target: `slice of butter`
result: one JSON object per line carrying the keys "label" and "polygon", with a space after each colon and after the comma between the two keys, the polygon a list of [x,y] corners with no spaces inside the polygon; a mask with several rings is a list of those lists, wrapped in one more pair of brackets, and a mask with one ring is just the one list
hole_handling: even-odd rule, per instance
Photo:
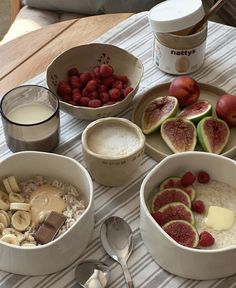
{"label": "slice of butter", "polygon": [[227,230],[231,228],[234,222],[235,218],[235,213],[232,211],[228,209],[222,207],[214,206],[210,206],[208,212],[208,214],[206,218],[205,224],[209,227],[215,230]]}

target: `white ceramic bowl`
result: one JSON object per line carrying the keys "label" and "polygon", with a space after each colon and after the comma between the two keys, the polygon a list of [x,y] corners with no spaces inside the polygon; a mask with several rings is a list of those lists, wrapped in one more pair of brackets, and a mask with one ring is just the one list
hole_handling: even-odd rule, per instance
{"label": "white ceramic bowl", "polygon": [[60,270],[69,265],[77,259],[85,249],[94,230],[94,214],[93,191],[92,181],[89,174],[83,166],[73,159],[63,156],[41,152],[19,152],[8,157],[0,162],[1,171],[0,176],[1,179],[9,175],[13,175],[20,179],[22,177],[27,178],[31,176],[40,175],[51,177],[70,183],[77,187],[81,193],[81,195],[85,201],[87,208],[79,219],[63,234],[56,239],[44,245],[33,247],[14,246],[0,241],[0,269],[12,273],[27,275],[39,275],[52,273]]}
{"label": "white ceramic bowl", "polygon": [[74,47],[64,52],[54,59],[48,67],[46,72],[47,84],[50,90],[57,94],[56,88],[59,80],[67,80],[67,71],[73,67],[77,67],[81,73],[81,71],[91,71],[97,65],[104,63],[108,63],[112,65],[114,69],[114,73],[118,75],[121,74],[125,74],[128,78],[130,82],[129,84],[134,90],[123,100],[112,105],[103,106],[98,108],[92,108],[80,106],[75,106],[60,100],[60,106],[62,110],[80,119],[93,120],[105,117],[117,115],[129,106],[137,90],[143,74],[143,65],[139,59],[125,50],[113,45],[97,43],[93,43],[91,44],[83,45]]}
{"label": "white ceramic bowl", "polygon": [[125,184],[132,177],[139,167],[144,151],[145,138],[140,128],[129,120],[121,118],[111,117],[95,120],[87,126],[82,135],[82,146],[84,159],[88,170],[96,182],[108,186],[119,186]]}
{"label": "white ceramic bowl", "polygon": [[163,160],[155,167],[151,170],[145,178],[141,186],[140,195],[140,228],[142,237],[145,245],[150,254],[159,265],[169,272],[182,277],[202,280],[220,278],[235,274],[236,260],[236,246],[226,248],[206,250],[189,248],[178,244],[157,224],[150,214],[147,204],[149,194],[158,184],[166,178],[173,175],[181,175],[187,171],[197,172],[203,170],[207,171],[212,178],[230,185],[236,188],[236,162],[223,156],[202,152],[187,152],[169,156]]}

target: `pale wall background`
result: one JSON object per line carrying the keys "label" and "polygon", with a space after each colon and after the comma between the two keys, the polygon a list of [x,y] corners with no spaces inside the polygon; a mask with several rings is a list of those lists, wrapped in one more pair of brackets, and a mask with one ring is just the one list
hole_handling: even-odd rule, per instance
{"label": "pale wall background", "polygon": [[0,0],[0,39],[2,39],[3,35],[7,32],[10,26],[10,0]]}

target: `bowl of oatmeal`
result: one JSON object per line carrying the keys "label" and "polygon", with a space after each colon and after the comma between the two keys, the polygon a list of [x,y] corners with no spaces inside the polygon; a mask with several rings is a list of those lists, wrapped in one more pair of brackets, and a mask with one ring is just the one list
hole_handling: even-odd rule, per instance
{"label": "bowl of oatmeal", "polygon": [[0,269],[12,273],[27,275],[40,275],[53,273],[67,267],[79,257],[86,247],[93,232],[94,224],[93,187],[91,177],[85,168],[78,162],[68,157],[44,152],[38,152],[28,151],[15,153],[1,161],[0,186],[0,251],[2,256],[0,260]]}
{"label": "bowl of oatmeal", "polygon": [[140,194],[140,230],[145,246],[153,258],[159,265],[172,274],[191,279],[204,280],[225,277],[235,274],[236,256],[236,180],[235,176],[236,170],[236,164],[234,160],[218,155],[202,152],[187,152],[169,156],[156,165],[146,176],[141,185]]}

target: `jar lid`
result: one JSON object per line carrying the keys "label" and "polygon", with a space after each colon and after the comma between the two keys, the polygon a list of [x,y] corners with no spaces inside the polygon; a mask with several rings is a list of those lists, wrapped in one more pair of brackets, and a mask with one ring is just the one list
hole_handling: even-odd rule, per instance
{"label": "jar lid", "polygon": [[194,25],[200,21],[205,15],[204,9],[201,0],[167,0],[153,7],[149,12],[148,19],[149,17],[149,22],[154,33],[157,32],[168,33],[185,29]]}

